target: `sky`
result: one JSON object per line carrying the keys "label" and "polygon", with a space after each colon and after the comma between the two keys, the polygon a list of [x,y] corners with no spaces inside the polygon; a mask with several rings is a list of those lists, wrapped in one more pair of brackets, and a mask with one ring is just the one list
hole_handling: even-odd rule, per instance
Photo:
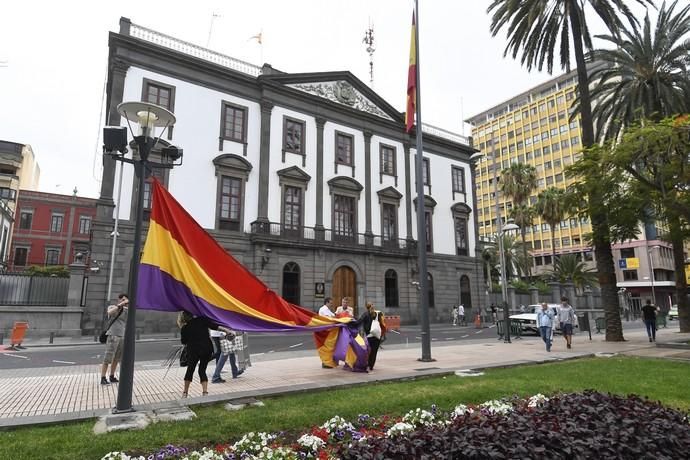
{"label": "sky", "polygon": [[[374,90],[398,110],[404,111],[413,0],[252,0],[140,1],[120,0],[116,2],[62,0],[64,1],[2,1],[0,37],[0,140],[31,144],[41,169],[40,191],[68,194],[76,187],[80,196],[99,197],[104,98],[109,32],[118,30],[120,16],[128,17],[134,23],[254,64],[269,63],[275,68],[289,73],[348,70],[369,85],[369,58],[362,40],[370,23],[374,31]],[[471,135],[471,131],[460,122],[551,78],[547,73],[529,72],[510,57],[504,58],[505,37],[491,37],[486,9],[489,0],[420,0],[419,25],[422,121],[460,134]],[[262,46],[249,37],[262,33]]]}

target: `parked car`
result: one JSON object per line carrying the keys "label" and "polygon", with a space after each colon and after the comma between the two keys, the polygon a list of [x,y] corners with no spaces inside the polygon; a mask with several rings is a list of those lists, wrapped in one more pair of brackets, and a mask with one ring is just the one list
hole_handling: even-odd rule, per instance
{"label": "parked car", "polygon": [[678,306],[679,305],[676,304],[672,305],[668,313],[668,320],[677,320],[678,318]]}
{"label": "parked car", "polygon": [[[522,332],[533,333],[540,336],[540,332],[537,323],[537,313],[541,310],[542,306],[537,304],[535,305],[530,305],[526,308],[526,312],[510,316],[511,321],[520,323]],[[549,303],[548,306],[554,313],[553,328],[554,332],[561,329],[556,318],[561,304]]]}

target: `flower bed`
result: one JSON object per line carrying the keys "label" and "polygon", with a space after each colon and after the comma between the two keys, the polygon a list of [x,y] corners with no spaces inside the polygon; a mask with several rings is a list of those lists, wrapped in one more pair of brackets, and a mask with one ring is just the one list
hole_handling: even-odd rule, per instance
{"label": "flower bed", "polygon": [[415,459],[460,458],[474,459],[495,458],[572,459],[605,458],[615,459],[644,458],[667,459],[684,458],[690,450],[690,424],[687,415],[634,395],[623,397],[588,391],[582,393],[557,395],[549,398],[539,394],[525,399],[517,398],[489,401],[476,406],[460,405],[445,413],[433,405],[428,409],[411,410],[402,417],[374,417],[364,414],[351,422],[337,416],[297,437],[284,434],[248,433],[235,443],[191,451],[182,447],[168,446],[152,454],[134,457],[118,452],[110,452],[102,460],[226,459],[262,459],[285,460],[312,459]]}

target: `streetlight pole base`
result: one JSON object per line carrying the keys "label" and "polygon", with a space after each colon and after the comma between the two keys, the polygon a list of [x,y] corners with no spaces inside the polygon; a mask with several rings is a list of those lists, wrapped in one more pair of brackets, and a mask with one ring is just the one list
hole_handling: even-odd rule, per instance
{"label": "streetlight pole base", "polygon": [[421,357],[423,358],[418,358],[417,361],[422,362],[434,362],[437,360],[433,358],[427,358]]}
{"label": "streetlight pole base", "polygon": [[111,412],[113,414],[123,414],[136,412],[136,410],[132,407],[125,409],[119,409],[116,407],[114,407]]}

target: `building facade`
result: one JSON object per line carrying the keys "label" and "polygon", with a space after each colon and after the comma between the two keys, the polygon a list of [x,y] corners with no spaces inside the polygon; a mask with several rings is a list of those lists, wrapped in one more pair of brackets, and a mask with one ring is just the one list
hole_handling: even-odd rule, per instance
{"label": "building facade", "polygon": [[[317,310],[326,295],[338,302],[347,295],[360,310],[369,300],[390,314],[400,315],[403,322],[417,322],[418,316],[415,176],[413,138],[404,133],[404,116],[348,71],[287,74],[267,65],[257,67],[130,23],[122,18],[119,33],[111,33],[107,103],[108,125],[126,125],[115,108],[123,101],[149,101],[174,111],[178,122],[159,144],[173,144],[185,150],[183,166],[154,173],[199,223],[242,264],[290,302]],[[430,291],[431,320],[446,320],[454,304],[479,305],[481,292],[475,248],[476,236],[469,156],[475,152],[469,139],[437,128],[425,127],[423,176]],[[137,191],[132,167],[125,164],[118,216],[122,230],[114,261],[116,291],[126,289]],[[120,165],[106,156],[91,257],[109,261],[110,243]],[[101,315],[107,281],[103,271],[90,277],[84,328],[88,330]],[[155,312],[144,312],[143,328],[163,327]],[[149,182],[144,191],[145,218],[151,206]]]}
{"label": "building facade", "polygon": [[92,222],[96,215],[96,199],[24,190],[21,189],[17,203],[16,217],[8,266],[10,270],[20,271],[30,266],[65,266],[74,262],[76,254],[80,253],[85,256],[89,253]]}
{"label": "building facade", "polygon": [[9,264],[10,250],[10,242],[12,237],[16,205],[20,190],[37,190],[40,174],[40,170],[32,149],[30,145],[0,140],[0,268],[6,269]]}
{"label": "building facade", "polygon": [[[488,156],[476,167],[477,201],[477,217],[480,237],[487,238],[497,234],[494,180],[513,163],[525,163],[534,166],[537,172],[537,187],[530,197],[530,205],[535,205],[539,192],[551,186],[565,188],[571,182],[564,174],[564,169],[578,159],[581,146],[580,123],[579,115],[570,122],[570,107],[576,96],[577,75],[574,71],[548,81],[467,120],[472,126],[473,139],[479,150],[486,152]],[[560,222],[558,228],[552,229],[537,216],[532,226],[526,229],[526,239],[537,273],[552,266],[552,232],[554,232],[556,254],[577,253],[586,261],[593,261],[594,253],[584,240],[584,235],[592,231],[588,220],[569,217]],[[503,223],[507,220],[513,205],[499,190],[499,206]],[[496,171],[490,157],[496,155]]]}

